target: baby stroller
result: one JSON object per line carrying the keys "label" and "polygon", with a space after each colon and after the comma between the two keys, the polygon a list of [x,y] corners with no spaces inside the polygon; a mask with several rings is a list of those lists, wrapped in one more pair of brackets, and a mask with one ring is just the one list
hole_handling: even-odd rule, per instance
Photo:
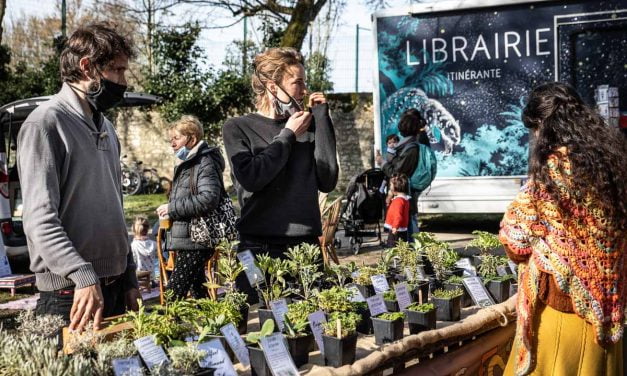
{"label": "baby stroller", "polygon": [[347,202],[343,209],[341,216],[341,221],[345,231],[345,236],[350,238],[349,242],[351,250],[357,255],[363,242],[363,237],[377,237],[379,242],[382,244],[381,225],[380,223],[383,219],[385,203],[385,194],[380,191],[383,183],[386,178],[382,170],[375,168],[366,171],[352,178],[349,184],[346,192]]}

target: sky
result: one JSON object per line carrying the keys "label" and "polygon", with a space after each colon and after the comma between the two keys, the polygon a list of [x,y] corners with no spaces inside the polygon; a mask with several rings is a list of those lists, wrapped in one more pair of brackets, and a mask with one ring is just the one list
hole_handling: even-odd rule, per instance
{"label": "sky", "polygon": [[[351,17],[343,16],[339,26],[331,36],[327,53],[331,66],[330,78],[334,85],[334,93],[355,92],[357,78],[357,92],[371,92],[373,88],[373,52],[374,40],[372,32],[371,17],[372,10],[363,4],[364,0],[347,0],[347,6],[343,14]],[[243,40],[243,22],[228,28],[203,30],[198,44],[206,51],[209,63],[216,67],[220,67],[226,55],[227,47],[235,40]],[[7,0],[7,7],[5,17],[5,25],[12,19],[17,19],[23,14],[43,16],[55,13],[58,0]],[[218,25],[223,25],[231,23],[230,18],[214,14],[207,15]],[[248,37],[255,41],[262,37],[249,23],[248,28],[249,32]],[[408,3],[408,0],[390,0],[391,6],[402,6]],[[359,25],[359,48],[357,53],[356,32],[356,25]],[[303,45],[303,52],[308,53],[308,41]],[[356,63],[356,52],[359,56],[359,64]],[[94,0],[82,0],[87,3]]]}

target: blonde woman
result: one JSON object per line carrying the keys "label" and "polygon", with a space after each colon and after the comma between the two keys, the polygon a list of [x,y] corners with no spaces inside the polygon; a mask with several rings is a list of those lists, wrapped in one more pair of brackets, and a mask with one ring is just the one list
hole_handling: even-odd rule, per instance
{"label": "blonde woman", "polygon": [[[240,249],[250,249],[254,254],[267,252],[274,257],[283,257],[288,247],[304,242],[316,244],[321,233],[321,220],[318,205],[318,191],[329,192],[335,188],[338,175],[335,134],[324,94],[317,92],[310,94],[307,101],[308,109],[304,106],[307,93],[305,72],[302,55],[292,48],[273,48],[255,56],[252,86],[256,99],[256,112],[228,120],[223,127],[223,138],[241,208],[241,217],[237,225],[240,236]],[[249,303],[257,299],[243,276],[237,285],[249,294]]]}
{"label": "blonde woman", "polygon": [[[172,221],[172,226],[167,235],[168,250],[176,251],[175,266],[169,281],[168,289],[172,290],[176,299],[183,299],[190,293],[193,298],[207,297],[207,290],[203,285],[206,281],[205,270],[206,262],[215,251],[192,242],[189,229],[192,219],[207,215],[218,206],[222,194],[226,194],[223,187],[222,174],[224,167],[224,161],[218,148],[208,146],[203,139],[202,125],[196,117],[184,116],[170,126],[169,132],[171,147],[177,159],[173,177],[172,187],[168,203],[158,207],[157,212],[160,217],[169,217]],[[192,194],[192,183],[196,192]]]}

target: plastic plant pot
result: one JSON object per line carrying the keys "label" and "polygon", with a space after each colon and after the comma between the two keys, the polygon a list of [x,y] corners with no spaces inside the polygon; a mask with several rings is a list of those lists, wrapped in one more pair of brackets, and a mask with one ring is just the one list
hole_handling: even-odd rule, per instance
{"label": "plastic plant pot", "polygon": [[420,295],[419,291],[423,292],[422,293],[422,303],[427,303],[429,298],[429,281],[423,281],[419,282],[415,289],[413,289],[410,293],[412,297],[413,301],[421,303],[419,297],[420,299]]}
{"label": "plastic plant pot", "polygon": [[325,365],[333,367],[340,367],[347,364],[353,364],[355,357],[357,338],[357,333],[352,334],[341,339],[334,337],[323,335],[323,341]]}
{"label": "plastic plant pot", "polygon": [[399,310],[399,306],[396,300],[384,300],[385,305],[388,312],[398,312]]}
{"label": "plastic plant pot", "polygon": [[510,280],[506,280],[504,281],[489,281],[487,284],[487,288],[490,293],[497,303],[505,302],[509,297],[510,284]]}
{"label": "plastic plant pot", "polygon": [[310,350],[313,346],[314,338],[313,334],[307,334],[307,335],[296,337],[287,337],[288,348],[294,362],[297,368],[309,362],[309,354]]}
{"label": "plastic plant pot", "polygon": [[358,289],[364,298],[367,298],[372,296],[376,294],[375,293],[374,286],[370,285],[366,285],[356,284],[355,285]]}
{"label": "plastic plant pot", "polygon": [[248,316],[249,310],[249,306],[245,304],[240,308],[239,312],[241,313],[242,319],[239,323],[237,327],[238,333],[241,334],[246,334],[247,332]]}
{"label": "plastic plant pot", "polygon": [[401,318],[394,320],[386,320],[375,317],[371,317],[375,338],[375,344],[380,345],[396,341],[402,339],[403,337],[404,320]]}
{"label": "plastic plant pot", "polygon": [[450,283],[446,282],[443,287],[447,290],[454,290],[457,288],[461,289],[463,291],[462,300],[462,308],[468,307],[474,305],[474,303],[471,296],[470,295],[466,290],[463,284],[458,284]]}
{"label": "plastic plant pot", "polygon": [[461,303],[462,295],[461,295],[448,299],[444,299],[440,298],[432,297],[432,301],[436,308],[436,314],[437,320],[446,321],[459,321],[461,317]]}
{"label": "plastic plant pot", "polygon": [[357,324],[356,331],[360,333],[368,335],[373,333],[372,321],[370,319],[370,312],[368,307],[361,307],[357,309],[356,313],[361,316],[361,321]]}
{"label": "plastic plant pot", "polygon": [[247,346],[249,353],[249,357],[251,365],[251,376],[272,376],[271,370],[268,366],[262,349],[257,346]]}
{"label": "plastic plant pot", "polygon": [[278,325],[271,310],[267,309],[260,309],[262,308],[258,309],[259,321],[259,326],[261,327],[266,320],[273,320],[274,322],[274,332],[278,332]]}
{"label": "plastic plant pot", "polygon": [[215,374],[215,369],[213,368],[203,368],[205,369],[201,369],[193,373],[194,376],[211,376]]}
{"label": "plastic plant pot", "polygon": [[435,329],[437,320],[436,317],[436,309],[433,309],[427,312],[423,312],[408,310],[404,311],[408,325],[410,334],[417,334],[421,332]]}
{"label": "plastic plant pot", "polygon": [[516,283],[511,283],[510,286],[509,293],[510,297],[514,295],[518,292],[518,284]]}

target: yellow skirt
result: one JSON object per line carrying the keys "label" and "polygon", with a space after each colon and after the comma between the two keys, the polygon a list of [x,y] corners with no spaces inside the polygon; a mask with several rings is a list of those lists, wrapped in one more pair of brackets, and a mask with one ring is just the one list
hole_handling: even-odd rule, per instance
{"label": "yellow skirt", "polygon": [[[622,340],[616,344],[605,348],[594,342],[595,335],[593,326],[575,314],[560,312],[548,306],[540,306],[534,322],[534,332],[537,333],[536,364],[530,375],[545,375],[564,376],[568,375],[599,376],[623,376]],[[514,375],[516,356],[516,350],[512,349],[503,375]]]}

